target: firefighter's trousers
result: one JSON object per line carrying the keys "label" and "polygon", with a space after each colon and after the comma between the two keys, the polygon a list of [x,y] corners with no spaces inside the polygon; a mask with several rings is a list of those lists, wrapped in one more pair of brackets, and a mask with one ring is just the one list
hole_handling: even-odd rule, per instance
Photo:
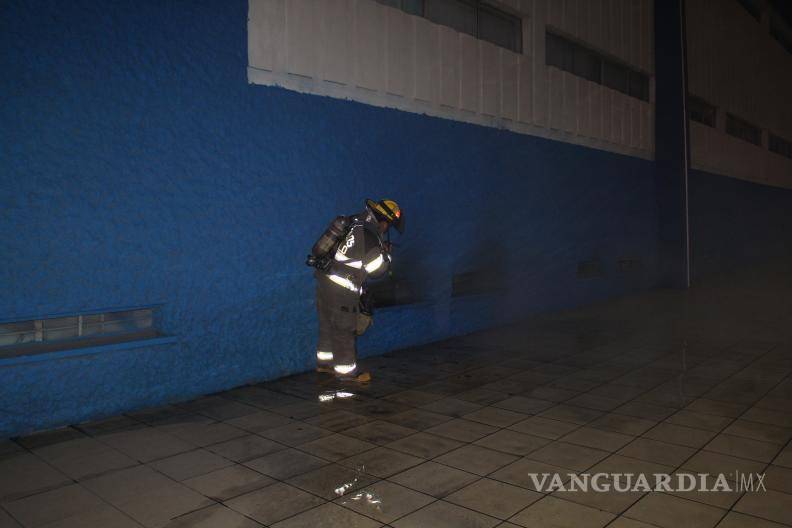
{"label": "firefighter's trousers", "polygon": [[332,282],[323,274],[317,273],[316,305],[318,313],[319,325],[319,335],[317,345],[317,362],[318,366],[332,367],[337,375],[355,374],[356,366],[356,328],[360,299],[357,293],[348,290]]}

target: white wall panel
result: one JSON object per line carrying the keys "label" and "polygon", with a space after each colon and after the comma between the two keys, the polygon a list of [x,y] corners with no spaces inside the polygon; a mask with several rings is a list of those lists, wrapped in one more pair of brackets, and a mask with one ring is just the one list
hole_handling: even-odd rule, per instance
{"label": "white wall panel", "polygon": [[499,116],[501,112],[501,57],[500,48],[494,45],[484,41],[475,41],[480,44],[481,62],[481,76],[482,90],[481,113],[490,116]]}
{"label": "white wall panel", "polygon": [[[590,107],[590,137],[599,140],[603,140],[602,121],[602,115],[603,111],[602,106],[603,88],[601,85],[590,83],[589,93],[591,102]],[[648,151],[650,149],[646,148],[644,149]]]}
{"label": "white wall panel", "polygon": [[564,5],[564,15],[563,30],[575,38],[580,38],[579,26],[578,22],[579,6],[578,0],[565,0],[562,2],[557,2]]}
{"label": "white wall panel", "polygon": [[563,130],[571,134],[577,134],[577,93],[578,77],[568,72],[563,72]]}
{"label": "white wall panel", "polygon": [[639,34],[640,48],[640,67],[645,72],[649,72],[654,71],[653,60],[652,62],[654,37],[652,21],[652,12],[653,6],[651,0],[640,0],[641,8],[641,22]]}
{"label": "white wall panel", "polygon": [[549,128],[556,130],[562,130],[564,126],[564,72],[555,68],[549,68],[549,80],[548,89],[550,97],[549,114]]}
{"label": "white wall panel", "polygon": [[249,60],[250,65],[263,70],[274,71],[282,71],[285,67],[286,44],[285,39],[285,0],[270,0],[265,2],[251,2],[249,16],[248,46]]}
{"label": "white wall panel", "polygon": [[316,36],[320,34],[318,14],[319,4],[317,0],[289,0],[286,4],[286,37],[287,65],[289,72],[306,77],[316,77],[318,73],[318,62],[319,40]]}
{"label": "white wall panel", "polygon": [[352,50],[353,20],[349,15],[351,11],[352,0],[325,0],[319,3],[323,38],[321,42],[319,54],[320,56],[322,79],[344,84],[348,83],[352,77],[352,65],[348,58]]}
{"label": "white wall panel", "polygon": [[590,103],[589,90],[589,81],[581,78],[577,79],[577,103],[576,107],[577,127],[577,131],[578,135],[589,137],[592,137],[589,123],[590,114],[589,107]]}
{"label": "white wall panel", "polygon": [[355,66],[355,85],[372,90],[381,90],[385,88],[384,75],[384,33],[387,8],[378,3],[368,0],[356,0],[355,27],[355,45],[356,51],[354,55],[357,59]]}
{"label": "white wall panel", "polygon": [[622,44],[621,46],[623,20],[622,15],[622,0],[608,0],[609,9],[607,14],[608,40],[608,51],[621,58]]}
{"label": "white wall panel", "polygon": [[611,130],[611,141],[618,144],[624,143],[626,139],[626,135],[624,132],[625,126],[625,107],[623,98],[621,93],[615,91],[611,91],[613,124]]}
{"label": "white wall panel", "polygon": [[416,18],[414,22],[415,26],[415,98],[425,102],[438,101],[434,94],[436,86],[439,94],[439,27],[421,18]]}
{"label": "white wall panel", "polygon": [[[536,99],[534,95],[534,88],[538,85],[534,77],[536,71],[534,67],[534,61],[529,56],[519,56],[519,80],[518,103],[518,118],[521,122],[529,124],[537,121],[536,113],[533,111],[536,103]],[[545,111],[547,107],[542,107]]]}
{"label": "white wall panel", "polygon": [[525,69],[526,80],[523,84],[529,90],[524,100],[527,107],[527,114],[528,118],[526,122],[530,123],[531,93],[532,77],[531,64],[527,57],[520,56],[507,50],[500,49],[501,63],[501,72],[502,102],[500,111],[500,115],[504,118],[511,120],[518,120],[518,101],[521,75],[520,60],[525,60],[529,63]]}
{"label": "white wall panel", "polygon": [[612,133],[614,120],[613,115],[613,90],[603,86],[601,88],[601,103],[602,115],[601,113],[602,133],[601,137],[605,142],[613,143],[613,137]]}
{"label": "white wall panel", "polygon": [[651,105],[645,102],[640,102],[640,118],[641,122],[640,131],[641,135],[640,142],[640,148],[644,150],[649,149],[652,143],[651,140],[650,129],[653,130],[653,122],[651,121],[652,111]]}
{"label": "white wall panel", "polygon": [[641,102],[635,98],[628,98],[630,122],[630,130],[629,143],[632,148],[640,148],[641,138],[641,127],[640,106]]}
{"label": "white wall panel", "polygon": [[457,32],[447,27],[441,26],[439,29],[440,39],[440,104],[456,109],[459,105],[460,79],[460,64],[461,60],[460,43],[460,33]]}
{"label": "white wall panel", "polygon": [[480,53],[479,39],[465,34],[460,35],[461,55],[460,68],[461,66],[460,107],[464,110],[475,112],[479,112],[479,104],[482,88]]}
{"label": "white wall panel", "polygon": [[587,6],[587,14],[584,20],[585,36],[581,37],[584,41],[589,43],[596,48],[602,50],[607,49],[603,42],[603,0],[589,0],[583,3]]}
{"label": "white wall panel", "polygon": [[414,51],[415,37],[413,27],[414,18],[398,10],[390,9],[386,13],[388,26],[387,37],[387,93],[407,97],[412,97],[414,88]]}
{"label": "white wall panel", "polygon": [[[550,26],[559,29],[564,29],[564,0],[535,0],[535,8],[538,12],[541,8],[546,14],[546,23]],[[535,12],[535,16],[539,17],[539,14]]]}
{"label": "white wall panel", "polygon": [[[548,0],[533,0],[533,16],[530,20],[532,37],[531,42],[532,49],[530,54],[532,67],[531,106],[532,123],[539,127],[549,127],[550,100],[549,95],[549,69],[545,64],[545,26],[547,22]],[[524,121],[523,104],[521,97],[521,104],[520,119]],[[521,70],[524,63],[521,60]],[[521,95],[524,90],[521,86]],[[552,5],[556,2],[548,2]],[[521,83],[523,75],[521,71]]]}
{"label": "white wall panel", "polygon": [[[545,64],[545,28],[549,25],[594,47],[633,62],[633,66],[645,71],[651,60],[650,50],[644,50],[643,24],[651,24],[650,8],[644,21],[644,5],[651,6],[652,0],[508,0],[500,3],[523,15],[523,53],[516,53],[370,0],[249,0],[248,47],[248,78],[251,83],[276,85],[307,93],[314,93],[513,130],[646,158],[652,158],[653,104],[637,103],[601,86]],[[632,1],[641,3],[638,8],[625,8]],[[625,23],[638,26],[625,30]]]}

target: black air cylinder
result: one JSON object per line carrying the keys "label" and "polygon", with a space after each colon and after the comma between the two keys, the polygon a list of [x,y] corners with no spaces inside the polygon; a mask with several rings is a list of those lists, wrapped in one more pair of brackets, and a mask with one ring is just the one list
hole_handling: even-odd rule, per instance
{"label": "black air cylinder", "polygon": [[335,248],[336,245],[345,234],[349,225],[349,221],[347,217],[338,215],[314,245],[312,249],[312,255],[316,257],[321,257],[326,255]]}

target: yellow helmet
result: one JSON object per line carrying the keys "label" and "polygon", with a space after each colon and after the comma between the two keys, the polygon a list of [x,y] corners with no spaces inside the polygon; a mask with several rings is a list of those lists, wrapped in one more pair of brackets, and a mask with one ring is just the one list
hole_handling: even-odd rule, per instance
{"label": "yellow helmet", "polygon": [[384,199],[377,202],[367,198],[366,202],[366,206],[370,208],[380,220],[386,221],[397,229],[402,234],[404,230],[404,220],[401,209],[395,201],[388,199]]}

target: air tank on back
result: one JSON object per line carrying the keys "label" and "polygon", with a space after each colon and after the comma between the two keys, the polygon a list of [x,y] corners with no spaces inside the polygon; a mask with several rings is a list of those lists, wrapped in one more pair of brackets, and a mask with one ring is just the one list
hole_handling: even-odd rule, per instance
{"label": "air tank on back", "polygon": [[337,216],[316,242],[312,249],[312,255],[318,258],[326,255],[335,248],[336,245],[345,234],[349,225],[349,219],[344,216]]}

